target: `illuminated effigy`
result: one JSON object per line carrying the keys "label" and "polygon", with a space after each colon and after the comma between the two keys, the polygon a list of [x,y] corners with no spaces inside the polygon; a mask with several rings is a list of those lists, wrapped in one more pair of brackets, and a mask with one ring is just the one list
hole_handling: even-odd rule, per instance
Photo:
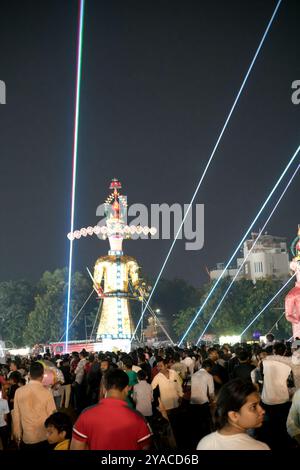
{"label": "illuminated effigy", "polygon": [[285,312],[286,318],[292,325],[293,334],[293,338],[300,338],[300,226],[298,229],[298,236],[294,240],[291,246],[291,250],[293,255],[293,258],[290,264],[290,268],[294,273],[296,280],[295,286],[290,290],[285,299]]}
{"label": "illuminated effigy", "polygon": [[108,238],[110,246],[108,255],[100,257],[96,262],[93,275],[90,274],[94,288],[97,292],[100,300],[99,313],[99,323],[97,329],[96,339],[102,339],[102,349],[106,350],[121,349],[125,351],[129,351],[134,328],[130,308],[130,299],[141,299],[148,295],[139,277],[139,267],[137,261],[132,257],[124,255],[122,248],[123,239],[131,237],[134,233],[147,235],[156,233],[156,229],[147,227],[126,225],[127,204],[125,197],[120,194],[121,184],[117,179],[113,179],[110,185],[112,192],[105,202],[106,225],[102,226],[89,227],[67,234],[70,239],[94,234],[101,235],[103,239]]}

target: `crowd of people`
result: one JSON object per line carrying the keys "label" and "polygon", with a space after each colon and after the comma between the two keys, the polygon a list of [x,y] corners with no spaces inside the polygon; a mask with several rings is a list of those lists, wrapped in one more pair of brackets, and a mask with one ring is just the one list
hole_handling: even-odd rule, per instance
{"label": "crowd of people", "polygon": [[[292,344],[277,341],[269,334],[267,345],[249,344],[201,346],[188,349],[170,348],[155,350],[140,348],[128,354],[120,352],[111,352],[88,354],[84,349],[79,353],[56,355],[47,354],[23,358],[6,358],[6,363],[1,365],[0,380],[1,393],[0,404],[0,437],[3,449],[94,450],[147,450],[164,451],[169,449],[194,450],[266,450],[300,448],[300,340],[296,339]],[[54,383],[43,383],[45,368],[56,370]]]}

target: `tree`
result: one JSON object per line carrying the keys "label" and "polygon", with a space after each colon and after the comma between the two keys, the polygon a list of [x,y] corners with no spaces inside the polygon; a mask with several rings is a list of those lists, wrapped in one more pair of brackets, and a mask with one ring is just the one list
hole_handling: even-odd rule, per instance
{"label": "tree", "polygon": [[[267,278],[259,280],[255,284],[250,280],[243,279],[234,283],[214,317],[206,331],[207,334],[224,335],[237,335],[241,334],[254,318],[279,290],[282,285],[282,281]],[[221,281],[197,319],[186,338],[192,341],[197,341],[214,313],[226,289],[231,281],[229,277],[221,280]],[[283,305],[284,298],[289,288],[288,288],[280,294],[280,295],[262,314],[248,329],[243,339],[252,339],[254,332],[259,331],[264,335],[270,330],[280,315],[274,308],[280,308],[279,306]],[[210,283],[205,286],[197,309],[189,307],[181,311],[177,314],[173,325],[177,335],[180,339],[186,331],[197,312],[204,302],[215,283]],[[290,326],[287,322],[282,321],[280,324],[280,338],[289,336]]]}
{"label": "tree", "polygon": [[161,279],[151,300],[151,305],[154,310],[158,308],[166,321],[170,333],[173,334],[173,324],[175,316],[179,311],[189,307],[196,307],[199,303],[201,290],[192,286],[182,279],[175,278],[174,280]]}
{"label": "tree", "polygon": [[62,334],[63,324],[63,317],[65,304],[65,300],[66,270],[57,269],[52,273],[46,271],[39,282],[37,288],[37,294],[35,298],[35,304],[34,309],[30,312],[27,326],[24,333],[24,338],[25,342],[30,344],[41,343],[47,343],[52,340],[56,340]]}
{"label": "tree", "polygon": [[34,303],[35,288],[31,283],[24,280],[18,281],[0,282],[0,334],[3,340],[8,342],[9,346],[18,347],[23,345],[23,332],[28,320],[29,313],[33,309]]}
{"label": "tree", "polygon": [[[33,344],[37,342],[47,343],[53,341],[58,341],[64,336],[65,330],[67,295],[67,269],[56,269],[52,274],[46,270],[38,284],[34,308],[30,313],[27,326],[24,333],[24,339],[26,343]],[[85,301],[91,292],[90,280],[77,271],[72,277],[71,301],[70,310],[71,314],[70,319],[70,324]],[[93,318],[95,315],[97,306],[94,294],[78,317],[73,323],[69,330],[69,339],[76,339],[85,338],[85,323],[84,319],[85,315],[89,315]]]}

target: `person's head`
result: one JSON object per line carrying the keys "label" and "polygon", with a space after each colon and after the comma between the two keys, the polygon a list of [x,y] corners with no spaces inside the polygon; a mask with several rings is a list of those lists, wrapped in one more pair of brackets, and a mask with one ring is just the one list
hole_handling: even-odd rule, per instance
{"label": "person's head", "polygon": [[106,358],[105,358],[101,360],[100,364],[100,368],[102,373],[107,372],[110,367],[110,361]]}
{"label": "person's head", "polygon": [[39,362],[33,362],[30,366],[29,373],[31,381],[32,380],[37,380],[42,382],[44,374],[44,369],[43,365]]}
{"label": "person's head", "polygon": [[274,335],[272,333],[268,333],[266,336],[266,338],[267,342],[268,342],[272,343],[274,340]]}
{"label": "person's head", "polygon": [[209,348],[207,352],[208,356],[208,358],[212,360],[214,362],[216,362],[218,360],[219,356],[218,350],[214,347],[210,347],[212,348]]}
{"label": "person's head", "polygon": [[11,385],[14,384],[18,384],[20,382],[21,378],[21,374],[17,371],[13,371],[10,375],[9,378],[9,382]]}
{"label": "person's head", "polygon": [[165,373],[168,368],[169,360],[170,359],[166,358],[158,357],[157,360],[157,366],[158,372]]}
{"label": "person's head", "polygon": [[129,356],[124,356],[122,360],[123,363],[126,370],[131,370],[133,365],[133,361],[131,357]]}
{"label": "person's head", "polygon": [[282,356],[284,355],[286,351],[286,347],[284,343],[276,343],[275,345],[274,343],[273,349],[275,354],[278,355]]}
{"label": "person's head", "polygon": [[212,370],[214,366],[214,362],[210,359],[205,359],[202,364],[202,369],[204,369],[208,372],[210,373]]}
{"label": "person's head", "polygon": [[80,360],[85,359],[87,357],[87,353],[85,349],[84,348],[81,352],[80,350],[79,356]]}
{"label": "person's head", "polygon": [[146,357],[145,353],[141,352],[139,352],[138,357],[138,364],[141,364],[146,362]]}
{"label": "person's head", "polygon": [[273,346],[271,345],[269,346],[268,346],[264,348],[264,353],[265,351],[266,355],[272,355],[273,353]]}
{"label": "person's head", "polygon": [[244,350],[239,351],[238,356],[238,358],[240,363],[244,363],[248,362],[250,358],[249,357],[249,352],[243,349]]}
{"label": "person's head", "polygon": [[259,351],[258,358],[260,361],[261,361],[265,359],[267,355],[268,355],[266,351],[261,351],[260,353]]}
{"label": "person's head", "polygon": [[180,362],[181,358],[179,353],[177,352],[175,352],[174,355],[174,362],[176,363]]}
{"label": "person's head", "polygon": [[139,381],[146,380],[147,378],[146,372],[142,369],[137,372],[137,377]]}
{"label": "person's head", "polygon": [[18,370],[18,366],[17,361],[13,360],[12,360],[10,364],[10,371],[12,371],[13,372]]}
{"label": "person's head", "polygon": [[239,379],[235,379],[230,381],[221,387],[217,400],[216,413],[216,424],[219,429],[230,426],[241,432],[246,432],[248,429],[261,427],[262,425],[265,412],[260,405],[260,397],[253,383]]}
{"label": "person's head", "polygon": [[47,418],[44,424],[45,425],[47,438],[49,444],[55,444],[63,441],[67,439],[71,439],[72,433],[72,423],[69,416],[64,413],[60,412],[55,412]]}
{"label": "person's head", "polygon": [[90,355],[89,353],[88,360],[91,364],[92,363],[93,363],[95,359],[95,355],[91,353]]}
{"label": "person's head", "polygon": [[105,387],[107,394],[107,398],[111,397],[126,400],[128,393],[129,376],[123,370],[119,369],[113,369],[106,372],[105,377]]}

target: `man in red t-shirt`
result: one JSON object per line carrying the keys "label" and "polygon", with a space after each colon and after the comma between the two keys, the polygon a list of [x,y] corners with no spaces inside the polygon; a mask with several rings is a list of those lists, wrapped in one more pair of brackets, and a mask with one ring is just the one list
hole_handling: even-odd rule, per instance
{"label": "man in red t-shirt", "polygon": [[105,379],[107,392],[106,397],[98,404],[83,411],[74,425],[71,445],[70,450],[147,450],[150,446],[150,442],[151,432],[142,415],[136,411],[129,408],[125,400],[127,396],[129,379],[126,373],[118,368],[107,372]]}

